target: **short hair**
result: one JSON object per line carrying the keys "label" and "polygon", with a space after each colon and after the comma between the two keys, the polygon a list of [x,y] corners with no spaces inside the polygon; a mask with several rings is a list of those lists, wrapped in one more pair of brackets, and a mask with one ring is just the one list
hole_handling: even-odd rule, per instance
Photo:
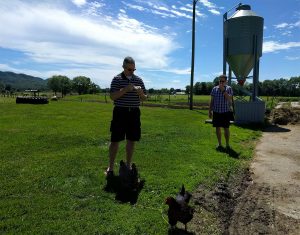
{"label": "short hair", "polygon": [[123,68],[124,68],[129,64],[134,64],[135,66],[135,61],[132,57],[128,56],[124,58],[123,64]]}
{"label": "short hair", "polygon": [[219,76],[219,79],[224,78],[226,80],[227,80],[227,76],[223,74]]}

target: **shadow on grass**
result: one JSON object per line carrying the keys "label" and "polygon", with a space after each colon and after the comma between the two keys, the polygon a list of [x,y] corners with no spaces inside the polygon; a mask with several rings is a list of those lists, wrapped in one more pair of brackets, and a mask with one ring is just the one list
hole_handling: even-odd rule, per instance
{"label": "shadow on grass", "polygon": [[168,231],[168,235],[195,235],[195,233],[193,232],[186,231],[183,229],[178,228],[172,229],[170,228]]}
{"label": "shadow on grass", "polygon": [[236,152],[234,149],[230,148],[218,147],[216,150],[220,152],[228,154],[228,156],[234,158],[238,159],[241,153]]}
{"label": "shadow on grass", "polygon": [[144,186],[145,182],[145,180],[137,179],[136,183],[133,185],[129,187],[130,186],[124,186],[122,183],[122,179],[118,176],[112,175],[108,175],[106,178],[106,184],[104,188],[106,192],[114,193],[116,194],[115,199],[120,202],[125,203],[129,202],[133,205],[136,204],[139,195]]}

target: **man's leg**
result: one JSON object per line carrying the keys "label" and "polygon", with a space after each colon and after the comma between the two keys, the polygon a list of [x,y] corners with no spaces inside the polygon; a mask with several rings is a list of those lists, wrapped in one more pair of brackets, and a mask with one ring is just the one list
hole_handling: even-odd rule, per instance
{"label": "man's leg", "polygon": [[224,128],[224,135],[226,142],[226,147],[227,147],[231,146],[229,145],[230,133],[229,128]]}
{"label": "man's leg", "polygon": [[218,145],[221,146],[222,145],[221,136],[221,128],[220,127],[216,127],[216,134],[218,142]]}
{"label": "man's leg", "polygon": [[107,170],[109,171],[113,171],[114,167],[114,162],[118,151],[119,143],[120,142],[111,142],[109,148],[109,166]]}
{"label": "man's leg", "polygon": [[130,169],[131,165],[132,157],[133,155],[135,142],[130,140],[127,140],[126,149],[126,153],[127,167],[129,167]]}

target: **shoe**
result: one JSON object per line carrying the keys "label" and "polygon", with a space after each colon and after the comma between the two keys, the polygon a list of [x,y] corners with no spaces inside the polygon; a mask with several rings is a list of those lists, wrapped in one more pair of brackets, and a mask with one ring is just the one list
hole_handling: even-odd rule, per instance
{"label": "shoe", "polygon": [[217,151],[223,151],[224,150],[223,146],[219,145],[217,145],[216,148]]}
{"label": "shoe", "polygon": [[108,179],[108,177],[113,177],[114,176],[114,172],[111,170],[107,169],[104,173]]}
{"label": "shoe", "polygon": [[229,153],[233,150],[232,149],[229,145],[227,146],[226,147],[226,152]]}

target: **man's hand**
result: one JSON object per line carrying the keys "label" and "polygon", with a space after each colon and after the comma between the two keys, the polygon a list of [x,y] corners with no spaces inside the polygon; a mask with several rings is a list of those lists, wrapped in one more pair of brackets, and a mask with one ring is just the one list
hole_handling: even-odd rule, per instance
{"label": "man's hand", "polygon": [[209,110],[209,118],[212,118],[212,112],[213,111]]}
{"label": "man's hand", "polygon": [[134,86],[134,89],[138,95],[141,101],[143,101],[147,99],[147,97],[144,93],[142,88],[139,86]]}
{"label": "man's hand", "polygon": [[220,84],[219,85],[219,89],[222,91],[220,92],[224,92],[226,90],[224,85],[222,84],[224,83]]}
{"label": "man's hand", "polygon": [[127,85],[125,88],[123,88],[125,92],[129,92],[133,90],[134,90],[134,85],[132,84]]}
{"label": "man's hand", "polygon": [[141,87],[139,86],[134,86],[134,90],[136,91],[139,96],[141,96],[143,93],[143,91]]}

